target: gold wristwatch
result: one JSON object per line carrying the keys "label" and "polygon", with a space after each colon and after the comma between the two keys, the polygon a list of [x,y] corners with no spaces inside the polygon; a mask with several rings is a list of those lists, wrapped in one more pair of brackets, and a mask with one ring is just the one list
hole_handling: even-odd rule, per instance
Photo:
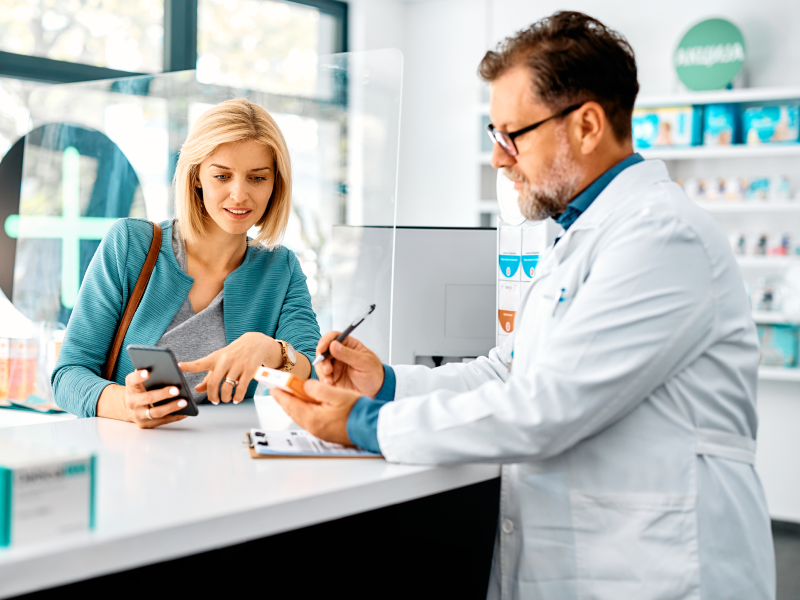
{"label": "gold wristwatch", "polygon": [[282,340],[275,340],[280,344],[282,349],[283,365],[280,370],[288,372],[292,370],[296,363],[297,354],[295,350],[291,344]]}

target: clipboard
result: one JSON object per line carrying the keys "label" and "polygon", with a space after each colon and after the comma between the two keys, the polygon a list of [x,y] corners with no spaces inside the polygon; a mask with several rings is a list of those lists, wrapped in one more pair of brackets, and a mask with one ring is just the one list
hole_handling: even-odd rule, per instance
{"label": "clipboard", "polygon": [[305,454],[285,453],[261,454],[256,451],[250,432],[245,432],[245,442],[248,448],[250,458],[255,459],[383,459],[384,457],[378,454],[346,454],[342,455],[338,454]]}

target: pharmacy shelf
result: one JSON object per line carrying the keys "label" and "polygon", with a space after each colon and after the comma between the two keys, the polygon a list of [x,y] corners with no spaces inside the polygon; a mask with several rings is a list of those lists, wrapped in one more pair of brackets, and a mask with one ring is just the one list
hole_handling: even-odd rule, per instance
{"label": "pharmacy shelf", "polygon": [[768,367],[759,365],[758,374],[759,379],[766,380],[779,381],[796,382],[800,383],[800,369],[796,368]]}
{"label": "pharmacy shelf", "polygon": [[720,200],[718,201],[696,201],[696,204],[708,212],[714,213],[800,213],[800,200],[760,201],[732,201]]}
{"label": "pharmacy shelf", "polygon": [[694,160],[728,158],[738,158],[742,159],[751,158],[762,158],[792,156],[800,156],[800,144],[795,143],[777,145],[741,145],[719,146],[697,146],[680,148],[641,149],[637,151],[646,159],[677,160]]}
{"label": "pharmacy shelf", "polygon": [[786,324],[796,322],[790,320],[782,313],[778,311],[752,311],[752,318],[756,323],[765,324]]}
{"label": "pharmacy shelf", "polygon": [[737,256],[736,258],[740,267],[747,268],[754,268],[769,267],[773,268],[794,266],[795,265],[800,265],[800,258],[791,256]]}
{"label": "pharmacy shelf", "polygon": [[779,101],[800,99],[800,87],[775,87],[773,88],[748,88],[700,92],[688,92],[664,95],[641,96],[637,99],[636,108],[725,103],[749,103]]}

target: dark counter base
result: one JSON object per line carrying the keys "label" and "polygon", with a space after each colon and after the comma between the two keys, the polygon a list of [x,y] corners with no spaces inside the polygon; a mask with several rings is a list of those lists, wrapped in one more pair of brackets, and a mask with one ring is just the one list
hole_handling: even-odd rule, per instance
{"label": "dark counter base", "polygon": [[242,598],[253,596],[268,600],[272,598],[361,599],[380,600],[396,598],[410,599],[447,598],[484,600],[486,596],[498,515],[500,480],[496,479],[463,488],[337,520],[208,552],[75,583],[18,597],[33,600],[56,598],[138,598],[152,600],[163,598]]}

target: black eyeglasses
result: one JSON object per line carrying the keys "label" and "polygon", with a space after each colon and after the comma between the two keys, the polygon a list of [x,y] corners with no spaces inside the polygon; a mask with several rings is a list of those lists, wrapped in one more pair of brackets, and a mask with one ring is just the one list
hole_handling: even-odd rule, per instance
{"label": "black eyeglasses", "polygon": [[487,132],[493,143],[498,143],[505,152],[510,156],[517,156],[519,153],[515,144],[514,139],[521,135],[534,130],[552,119],[561,118],[576,110],[581,107],[584,103],[579,103],[568,107],[561,111],[547,118],[522,129],[512,132],[503,132],[495,129],[494,124],[487,124]]}

